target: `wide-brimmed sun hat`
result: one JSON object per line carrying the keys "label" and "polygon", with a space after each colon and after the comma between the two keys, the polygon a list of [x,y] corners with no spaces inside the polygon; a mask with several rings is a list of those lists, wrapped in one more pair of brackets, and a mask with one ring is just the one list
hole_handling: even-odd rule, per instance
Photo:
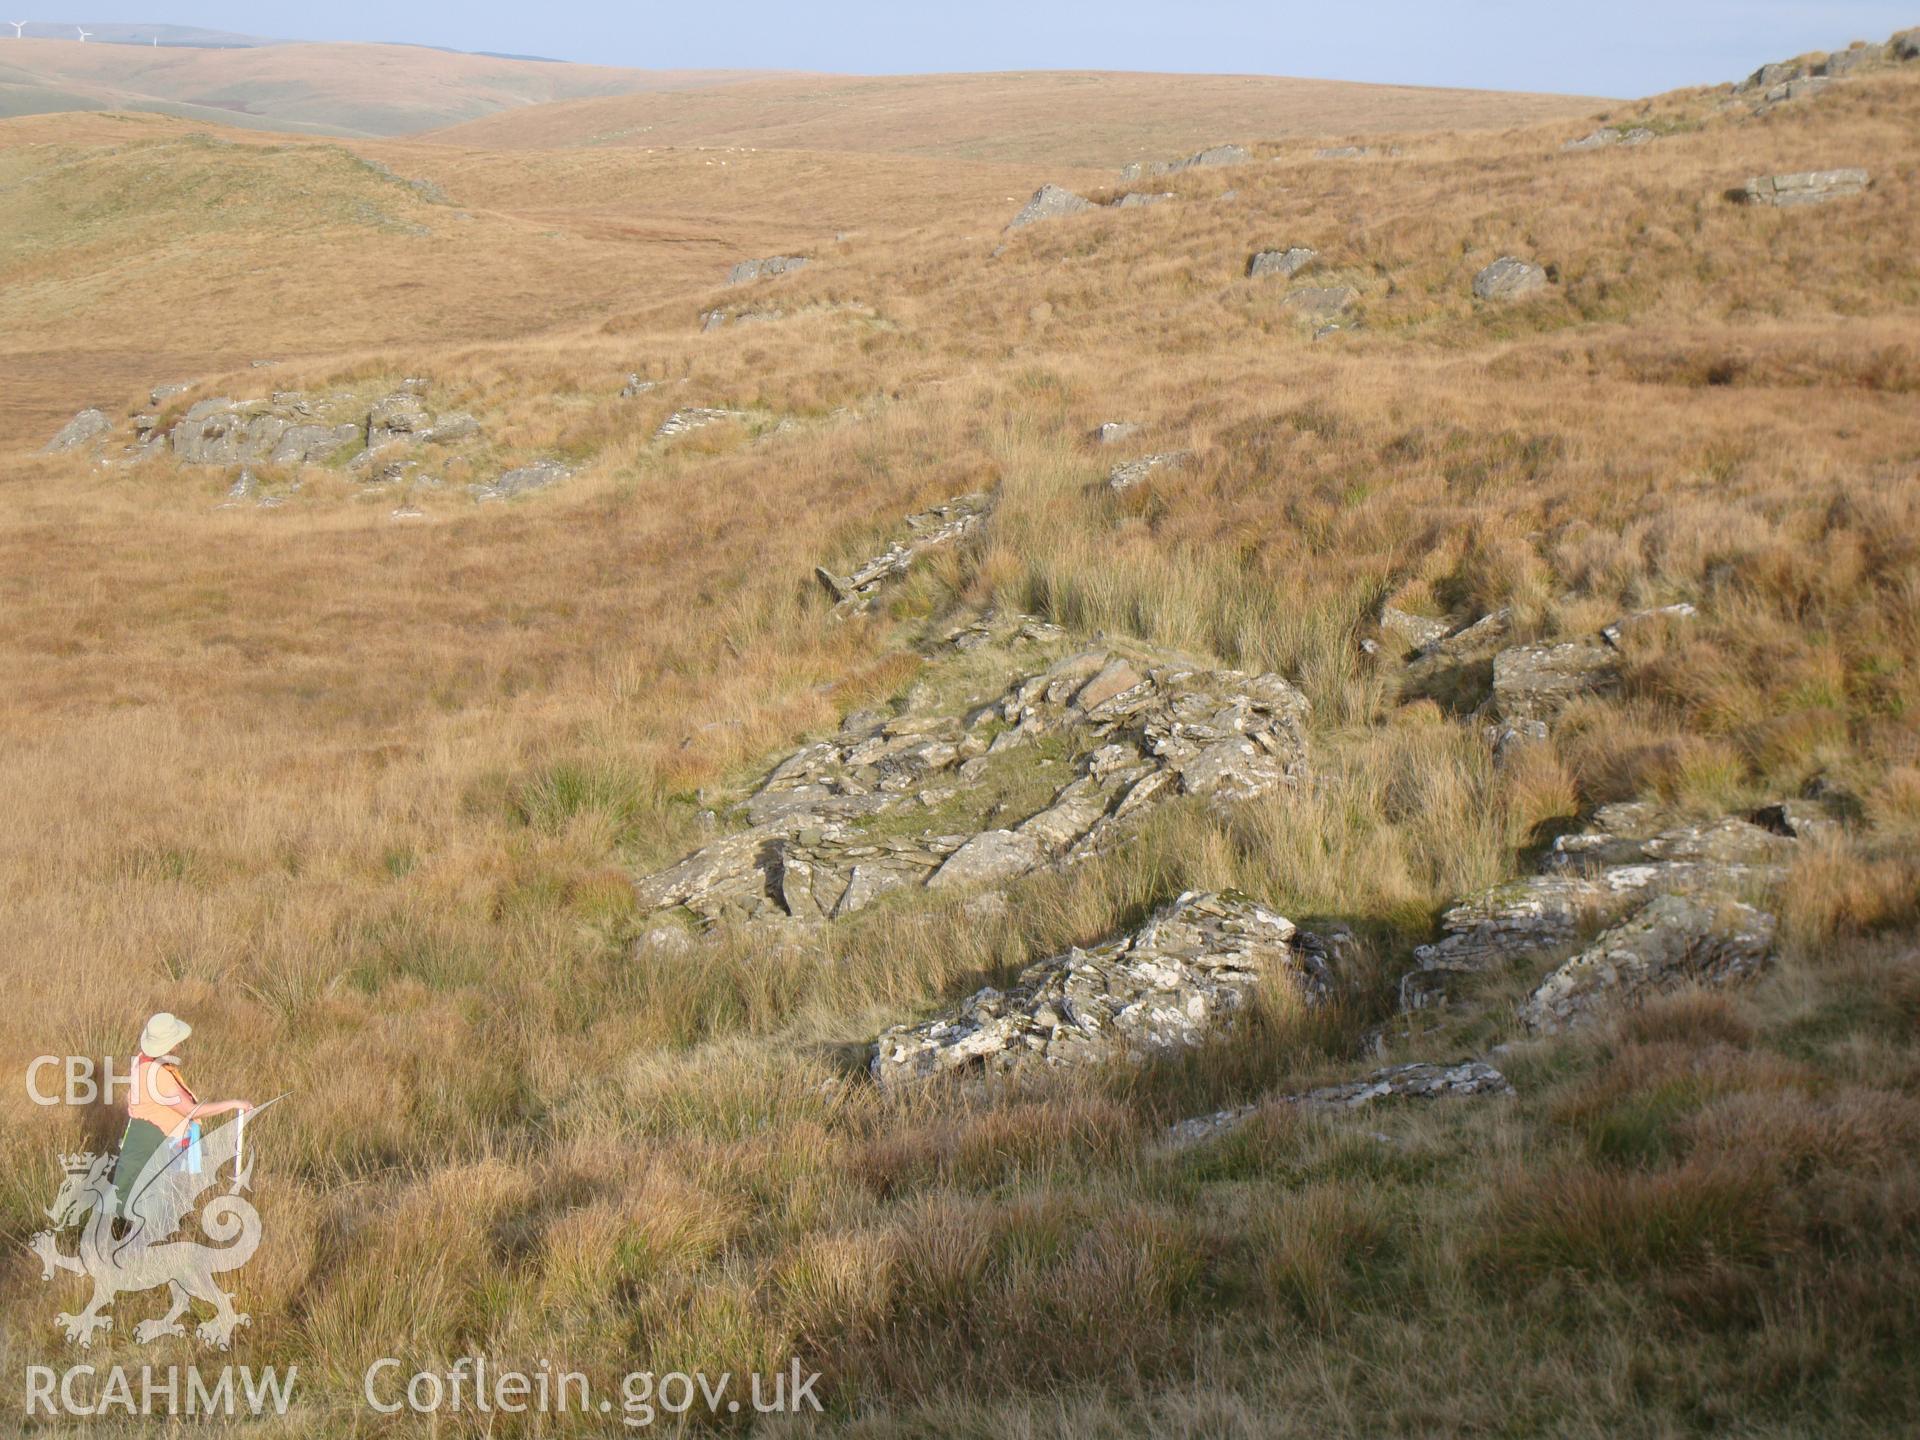
{"label": "wide-brimmed sun hat", "polygon": [[160,1058],[166,1056],[192,1033],[192,1027],[170,1012],[160,1012],[153,1015],[146,1023],[139,1040],[139,1051],[151,1058]]}

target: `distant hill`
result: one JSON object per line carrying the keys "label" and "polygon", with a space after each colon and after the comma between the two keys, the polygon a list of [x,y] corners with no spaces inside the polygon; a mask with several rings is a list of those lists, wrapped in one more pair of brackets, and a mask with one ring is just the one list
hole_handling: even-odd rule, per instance
{"label": "distant hill", "polygon": [[[269,38],[197,27],[148,22],[135,23],[84,21],[28,21],[21,33],[23,38],[69,40],[79,43],[77,32],[82,29],[89,33],[88,43],[145,45],[151,47],[248,48],[287,43]],[[10,21],[0,32],[0,37],[12,40]]]}
{"label": "distant hill", "polygon": [[507,109],[662,88],[702,88],[743,78],[740,72],[662,72],[470,54],[420,46],[276,42],[173,27],[177,33],[210,36],[205,45],[163,38],[168,27],[120,26],[127,34],[161,32],[161,44],[99,43],[111,27],[82,44],[68,28],[65,38],[11,40],[10,29],[0,28],[0,117],[89,109],[152,112],[257,129],[367,137],[403,135],[460,124]]}
{"label": "distant hill", "polygon": [[1226,140],[1374,134],[1417,130],[1500,128],[1593,109],[1594,98],[1409,87],[1263,76],[1162,75],[1118,72],[1021,72],[903,76],[751,75],[723,87],[667,87],[499,113],[433,135],[434,139],[485,149],[690,145],[870,151],[1003,162],[1098,166],[1162,158]]}

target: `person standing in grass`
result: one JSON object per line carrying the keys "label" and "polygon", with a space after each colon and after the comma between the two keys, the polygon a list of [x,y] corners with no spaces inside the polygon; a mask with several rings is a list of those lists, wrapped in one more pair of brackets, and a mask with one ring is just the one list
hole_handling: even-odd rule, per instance
{"label": "person standing in grass", "polygon": [[247,1113],[255,1107],[246,1100],[199,1102],[179,1074],[180,1059],[171,1052],[192,1033],[191,1026],[168,1011],[153,1015],[143,1029],[133,1061],[127,1124],[115,1166],[114,1181],[120,1216],[125,1217],[136,1181],[163,1144],[185,1149],[195,1136],[200,1120],[232,1112]]}

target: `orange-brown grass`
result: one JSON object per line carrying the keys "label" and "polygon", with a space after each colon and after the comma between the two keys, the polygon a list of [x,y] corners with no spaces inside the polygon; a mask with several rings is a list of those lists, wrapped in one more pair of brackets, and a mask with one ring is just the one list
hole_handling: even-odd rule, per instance
{"label": "orange-brown grass", "polygon": [[8,114],[87,109],[160,112],[225,125],[277,130],[363,135],[404,134],[468,121],[496,110],[653,88],[702,88],[746,77],[743,71],[654,71],[512,59],[405,45],[300,43],[243,48],[147,47],[38,38],[7,53]]}
{"label": "orange-brown grass", "polygon": [[1582,112],[1601,102],[1584,97],[1408,87],[1253,75],[1214,76],[1065,71],[891,76],[759,75],[696,91],[620,96],[555,104],[457,125],[432,138],[493,151],[595,145],[633,147],[691,145],[897,152],[960,159],[1108,167],[1134,160],[1172,160],[1227,139],[1371,135],[1404,130],[1489,129]]}
{"label": "orange-brown grass", "polygon": [[[475,411],[487,442],[402,526],[393,492],[316,468],[280,510],[214,510],[230,473],[9,454],[0,500],[0,893],[19,1004],[0,1020],[0,1059],[123,1052],[151,1008],[193,1019],[189,1074],[209,1091],[294,1095],[259,1131],[269,1247],[240,1283],[257,1319],[238,1354],[313,1377],[292,1434],[366,1429],[357,1371],[377,1346],[434,1364],[469,1350],[588,1369],[819,1365],[837,1428],[863,1434],[1902,1433],[1916,1422],[1920,963],[1912,901],[1920,666],[1911,330],[1920,74],[1868,76],[1749,124],[1716,117],[1711,94],[1662,98],[1676,133],[1632,151],[1562,154],[1577,124],[1400,136],[1402,154],[1343,166],[1266,136],[1254,166],[1170,178],[1178,203],[990,235],[1011,208],[955,177],[951,217],[901,207],[792,277],[728,293],[718,259],[555,277],[531,213],[596,212],[600,157],[420,156],[421,174],[478,193],[473,253],[426,244],[385,324],[327,313],[287,365],[204,374],[208,394],[429,379],[438,403]],[[857,708],[951,679],[913,649],[953,613],[996,604],[1286,675],[1310,695],[1317,784],[1224,814],[1175,805],[1114,854],[1015,886],[1006,913],[983,921],[958,897],[901,897],[813,933],[651,943],[629,880],[688,851],[777,755]],[[1547,837],[1599,802],[1643,797],[1706,816],[1798,794],[1814,781],[1844,798],[1850,832],[1802,854],[1779,894],[1781,954],[1751,986],[1671,997],[1578,1036],[1513,1045],[1514,1099],[1304,1115],[1279,1098],[1366,1069],[1399,972],[1447,902],[1512,875]],[[1307,925],[1350,924],[1365,957],[1328,1013],[1266,999],[1232,1037],[1190,1059],[989,1093],[876,1094],[860,1064],[872,1035],[1130,924],[1187,887],[1241,887]],[[1506,604],[1522,639],[1585,635],[1625,611],[1689,600],[1698,617],[1628,636],[1620,692],[1580,700],[1540,749],[1495,765],[1472,689],[1406,701],[1395,664],[1362,651],[1385,597],[1464,620]],[[868,619],[833,620],[809,570],[871,554],[909,510],[975,488],[998,493],[987,534],[917,571]],[[34,1112],[0,1139],[0,1235],[36,1229],[57,1149],[111,1136],[113,1116]],[[1361,295],[1353,328],[1320,340],[1240,273],[1250,249],[1304,242]],[[1876,172],[1866,196],[1793,214],[1736,209],[1721,193],[1750,174],[1851,162]],[[108,305],[77,306],[57,345],[62,289],[8,291],[9,321],[42,352],[125,351]],[[298,296],[330,296],[306,252],[356,266],[390,252],[249,228],[234,253]],[[10,1361],[51,1359],[53,1294],[23,1262],[0,1274]],[[1138,419],[1141,449],[1193,448],[1194,463],[1116,497],[1090,428]],[[1383,1030],[1388,1059],[1459,1059],[1514,1023],[1444,1014]],[[476,508],[457,482],[548,453],[581,467],[550,494]],[[1474,271],[1509,250],[1558,267],[1548,296],[1503,310],[1467,298]],[[147,249],[79,228],[61,287],[113,297]],[[126,302],[162,344],[213,353],[249,334],[240,320],[169,328],[158,300]],[[1185,1151],[1162,1143],[1167,1119],[1266,1101],[1240,1133]],[[757,156],[725,193],[771,243],[780,173]],[[218,151],[260,203],[291,206],[282,153]],[[655,444],[659,421],[687,403],[752,409],[755,420]],[[3,163],[111,167],[111,127]],[[522,279],[497,308],[463,312],[468,258]],[[698,334],[694,317],[715,302],[782,308],[781,321]],[[125,415],[144,399],[124,365],[86,395]],[[868,185],[863,161],[818,161],[821,187]],[[53,249],[64,231],[45,215],[6,239]],[[355,171],[303,157],[351,209]],[[142,163],[192,167],[204,152],[170,139]],[[621,401],[629,370],[667,383]]]}

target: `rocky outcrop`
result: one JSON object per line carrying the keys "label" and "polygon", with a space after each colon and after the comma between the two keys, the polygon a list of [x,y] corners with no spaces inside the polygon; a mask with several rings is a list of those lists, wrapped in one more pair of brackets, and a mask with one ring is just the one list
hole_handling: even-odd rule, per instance
{"label": "rocky outcrop", "polygon": [[1397,638],[1407,652],[1417,652],[1446,638],[1453,627],[1446,620],[1414,614],[1388,603],[1380,611],[1379,622],[1382,631]]}
{"label": "rocky outcrop", "polygon": [[1349,310],[1359,300],[1358,291],[1348,286],[1310,287],[1293,290],[1281,301],[1282,308],[1309,319],[1331,319]]}
{"label": "rocky outcrop", "polygon": [[298,394],[267,401],[236,402],[226,399],[209,399],[193,404],[171,430],[168,440],[176,459],[188,465],[224,465],[258,463],[289,464],[319,463],[360,440],[362,433],[360,420],[326,418],[331,406],[316,406]]}
{"label": "rocky outcrop", "polygon": [[877,1083],[886,1088],[940,1077],[978,1077],[1124,1061],[1135,1062],[1198,1045],[1220,1033],[1263,986],[1309,1008],[1325,1003],[1336,984],[1338,945],[1298,931],[1290,921],[1242,896],[1187,893],[1134,933],[1085,950],[1077,948],[1028,966],[1009,989],[983,988],[947,1015],[916,1025],[893,1027],[879,1036],[870,1068]]}
{"label": "rocky outcrop", "polygon": [[1888,51],[1893,59],[1903,62],[1920,60],[1920,28],[1914,28],[1895,33],[1888,44]]}
{"label": "rocky outcrop", "polygon": [[951,544],[982,527],[991,511],[991,498],[983,494],[965,495],[906,518],[906,533],[881,552],[842,577],[822,566],[815,569],[816,577],[839,606],[850,609],[865,609],[886,581],[906,573],[927,551]]}
{"label": "rocky outcrop", "polygon": [[1272,250],[1255,253],[1249,259],[1246,272],[1248,279],[1257,279],[1276,275],[1289,279],[1317,259],[1318,251],[1307,247],[1293,247],[1283,250]]}
{"label": "rocky outcrop", "polygon": [[[1360,1079],[1282,1097],[1279,1103],[1295,1105],[1306,1110],[1330,1113],[1351,1112],[1388,1099],[1430,1100],[1487,1096],[1502,1097],[1514,1094],[1512,1085],[1500,1071],[1483,1061],[1469,1059],[1450,1064],[1416,1062],[1381,1068]],[[1261,1107],[1245,1104],[1178,1122],[1168,1129],[1168,1142],[1179,1148],[1206,1142],[1238,1127]]]}
{"label": "rocky outcrop", "polygon": [[1513,1094],[1513,1086],[1500,1071],[1483,1061],[1467,1060],[1448,1065],[1429,1062],[1410,1063],[1380,1069],[1361,1079],[1313,1090],[1287,1098],[1307,1109],[1344,1111],[1358,1109],[1389,1098],[1427,1099]]}
{"label": "rocky outcrop", "polygon": [[657,429],[654,436],[655,441],[670,439],[714,424],[749,418],[745,411],[707,407],[688,407],[673,411]]}
{"label": "rocky outcrop", "polygon": [[1165,192],[1129,192],[1112,201],[1109,208],[1124,209],[1141,208],[1169,202],[1177,198],[1174,194]]}
{"label": "rocky outcrop", "polygon": [[1245,148],[1233,143],[1210,147],[1182,160],[1154,162],[1132,162],[1123,168],[1120,176],[1122,183],[1135,183],[1142,179],[1162,176],[1196,168],[1212,168],[1246,163],[1252,156]]}
{"label": "rocky outcrop", "polygon": [[1372,153],[1370,147],[1354,145],[1326,147],[1315,150],[1315,158],[1322,160],[1351,159],[1366,157]]}
{"label": "rocky outcrop", "polygon": [[1092,437],[1097,444],[1105,445],[1119,443],[1138,433],[1141,427],[1138,423],[1121,421],[1104,422],[1096,428]]}
{"label": "rocky outcrop", "polygon": [[[966,714],[910,713],[889,718],[853,717],[838,735],[802,748],[777,765],[743,807],[747,830],[723,837],[638,885],[643,911],[683,907],[700,920],[828,919],[854,912],[896,888],[996,885],[1043,866],[1069,864],[1123,838],[1154,808],[1182,794],[1233,803],[1300,781],[1306,771],[1306,699],[1278,676],[1205,669],[1169,657],[1102,646],[1072,655],[1013,684],[999,700]],[[1007,814],[1008,795],[1036,793],[1011,782],[1035,774],[1063,765],[1067,777]]]}
{"label": "rocky outcrop", "polygon": [[1824,203],[1861,194],[1870,185],[1870,176],[1865,169],[1847,168],[1755,177],[1751,178],[1734,195],[1742,204],[1786,207]]}
{"label": "rocky outcrop", "polygon": [[1636,147],[1650,142],[1657,138],[1654,131],[1643,127],[1624,128],[1608,126],[1596,130],[1581,138],[1565,142],[1561,149],[1574,152],[1616,147]]}
{"label": "rocky outcrop", "polygon": [[797,271],[805,267],[809,262],[807,257],[782,255],[740,262],[733,267],[729,274],[727,282],[730,287]]}
{"label": "rocky outcrop", "polygon": [[543,489],[570,477],[573,473],[570,467],[557,460],[541,459],[500,474],[494,481],[468,485],[468,492],[475,501],[484,503],[504,500]]}
{"label": "rocky outcrop", "polygon": [[1755,973],[1770,955],[1775,929],[1774,917],[1738,900],[1682,893],[1661,894],[1632,916],[1611,928],[1549,975],[1521,1007],[1520,1019],[1534,1033],[1556,1033],[1687,983],[1719,984]]}
{"label": "rocky outcrop", "polygon": [[1584,929],[1620,923],[1662,894],[1717,899],[1783,881],[1796,841],[1740,816],[1711,822],[1677,823],[1670,813],[1647,803],[1602,806],[1586,829],[1558,838],[1537,874],[1495,887],[1454,906],[1441,917],[1442,938],[1414,951],[1418,967],[1401,981],[1402,1008],[1420,1009],[1443,992],[1448,975],[1485,971],[1515,960],[1547,955],[1572,944]]}
{"label": "rocky outcrop", "polygon": [[1567,642],[1513,647],[1495,654],[1493,666],[1493,696],[1499,715],[1506,720],[1548,720],[1577,698],[1616,689],[1619,680],[1618,657],[1613,647],[1598,641],[1580,640]]}
{"label": "rocky outcrop", "polygon": [[43,453],[59,453],[77,448],[111,430],[113,422],[103,411],[89,408],[79,412],[59,430],[44,448]]}
{"label": "rocky outcrop", "polygon": [[1191,452],[1178,451],[1152,454],[1122,463],[1111,470],[1107,482],[1108,489],[1115,492],[1125,491],[1145,481],[1156,471],[1163,468],[1181,468],[1192,459]]}
{"label": "rocky outcrop", "polygon": [[1080,196],[1057,185],[1047,184],[1037,191],[1028,203],[1006,227],[1009,231],[1039,222],[1091,211],[1097,208],[1093,203]]}
{"label": "rocky outcrop", "polygon": [[1540,266],[1505,255],[1477,273],[1472,286],[1475,297],[1484,301],[1511,301],[1535,294],[1545,289],[1548,283],[1547,271]]}

